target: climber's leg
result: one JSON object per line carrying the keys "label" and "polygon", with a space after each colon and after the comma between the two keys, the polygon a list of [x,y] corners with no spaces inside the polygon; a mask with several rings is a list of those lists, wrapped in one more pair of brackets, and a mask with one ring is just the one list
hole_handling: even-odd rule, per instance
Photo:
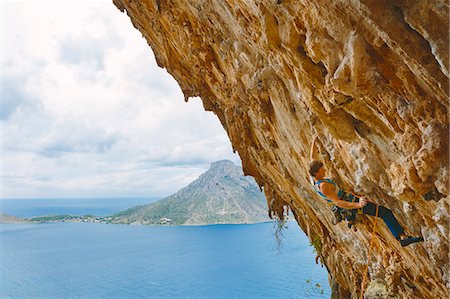
{"label": "climber's leg", "polygon": [[[400,239],[400,236],[404,235],[404,230],[400,225],[398,221],[393,214],[391,210],[383,206],[379,206],[378,217],[382,218],[392,234],[396,239]],[[376,204],[369,202],[368,202],[366,206],[363,209],[363,214],[374,216],[376,215]]]}

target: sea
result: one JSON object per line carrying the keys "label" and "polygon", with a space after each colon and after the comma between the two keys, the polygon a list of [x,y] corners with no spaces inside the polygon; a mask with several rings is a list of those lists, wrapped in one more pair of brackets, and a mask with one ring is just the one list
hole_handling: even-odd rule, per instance
{"label": "sea", "polygon": [[[182,226],[178,227],[80,223],[0,224],[0,298],[227,298],[330,298],[330,290],[326,268],[315,264],[315,254],[309,240],[294,221],[288,221],[282,232],[280,245],[276,240],[274,223],[239,225]],[[131,198],[93,199],[4,199],[0,201],[1,212],[20,217],[42,216],[52,214],[92,215],[105,216],[136,205],[146,204],[157,199]]]}

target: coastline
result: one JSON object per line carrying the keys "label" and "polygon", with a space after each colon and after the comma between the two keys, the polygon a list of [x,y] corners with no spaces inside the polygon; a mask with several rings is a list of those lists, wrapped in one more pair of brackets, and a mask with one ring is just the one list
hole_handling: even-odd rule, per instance
{"label": "coastline", "polygon": [[[201,226],[224,225],[250,225],[275,222],[278,220],[271,220],[252,222],[241,222],[219,223],[204,223],[182,224],[165,224],[145,223],[133,222],[129,223],[119,222],[115,222],[111,216],[103,217],[88,215],[83,216],[63,215],[57,215],[37,216],[29,218],[21,218],[10,215],[0,214],[0,224],[32,224],[55,223],[67,222],[70,223],[85,223],[108,224],[122,225],[139,226],[171,227],[197,227]],[[295,222],[295,220],[287,218],[286,223]]]}

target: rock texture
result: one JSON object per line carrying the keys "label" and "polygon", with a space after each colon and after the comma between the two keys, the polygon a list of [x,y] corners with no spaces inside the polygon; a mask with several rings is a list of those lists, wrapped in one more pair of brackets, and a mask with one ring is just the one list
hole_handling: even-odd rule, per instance
{"label": "rock texture", "polygon": [[111,223],[141,224],[191,225],[222,224],[253,223],[270,221],[266,208],[265,197],[252,177],[243,175],[242,169],[229,160],[223,160],[212,163],[210,169],[190,184],[177,192],[163,199],[145,206],[139,206],[120,212],[112,216]]}
{"label": "rock texture", "polygon": [[328,268],[336,297],[360,296],[360,284],[365,274],[372,219],[361,217],[357,232],[349,231],[344,224],[332,226],[329,206],[314,194],[308,184],[309,147],[314,133],[318,134],[322,158],[331,175],[345,188],[368,194],[374,201],[390,208],[411,234],[423,234],[425,242],[404,248],[400,247],[381,222],[378,226],[376,242],[368,273],[369,281],[366,298],[397,296],[404,298],[447,298],[449,285],[448,232],[448,153],[449,5],[447,1],[373,0],[296,1],[288,0],[113,0],[114,4],[129,15],[132,23],[148,41],[160,66],[165,68],[178,81],[186,98],[200,96],[205,109],[215,113],[226,130],[233,146],[242,159],[244,172],[253,176],[266,193],[270,210],[282,218],[283,206],[289,206],[295,214],[298,223],[312,240],[320,240],[320,259]]}

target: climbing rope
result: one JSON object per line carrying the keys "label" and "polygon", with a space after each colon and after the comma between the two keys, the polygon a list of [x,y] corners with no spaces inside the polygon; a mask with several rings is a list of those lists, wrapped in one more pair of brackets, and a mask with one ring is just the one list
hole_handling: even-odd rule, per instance
{"label": "climbing rope", "polygon": [[372,233],[371,241],[370,246],[368,252],[368,260],[365,271],[364,272],[363,280],[361,284],[361,294],[360,299],[363,299],[364,295],[365,288],[366,284],[366,279],[368,275],[368,269],[371,259],[371,251],[374,243],[376,227],[378,215],[379,206],[377,203],[376,208],[375,219],[373,228]]}

